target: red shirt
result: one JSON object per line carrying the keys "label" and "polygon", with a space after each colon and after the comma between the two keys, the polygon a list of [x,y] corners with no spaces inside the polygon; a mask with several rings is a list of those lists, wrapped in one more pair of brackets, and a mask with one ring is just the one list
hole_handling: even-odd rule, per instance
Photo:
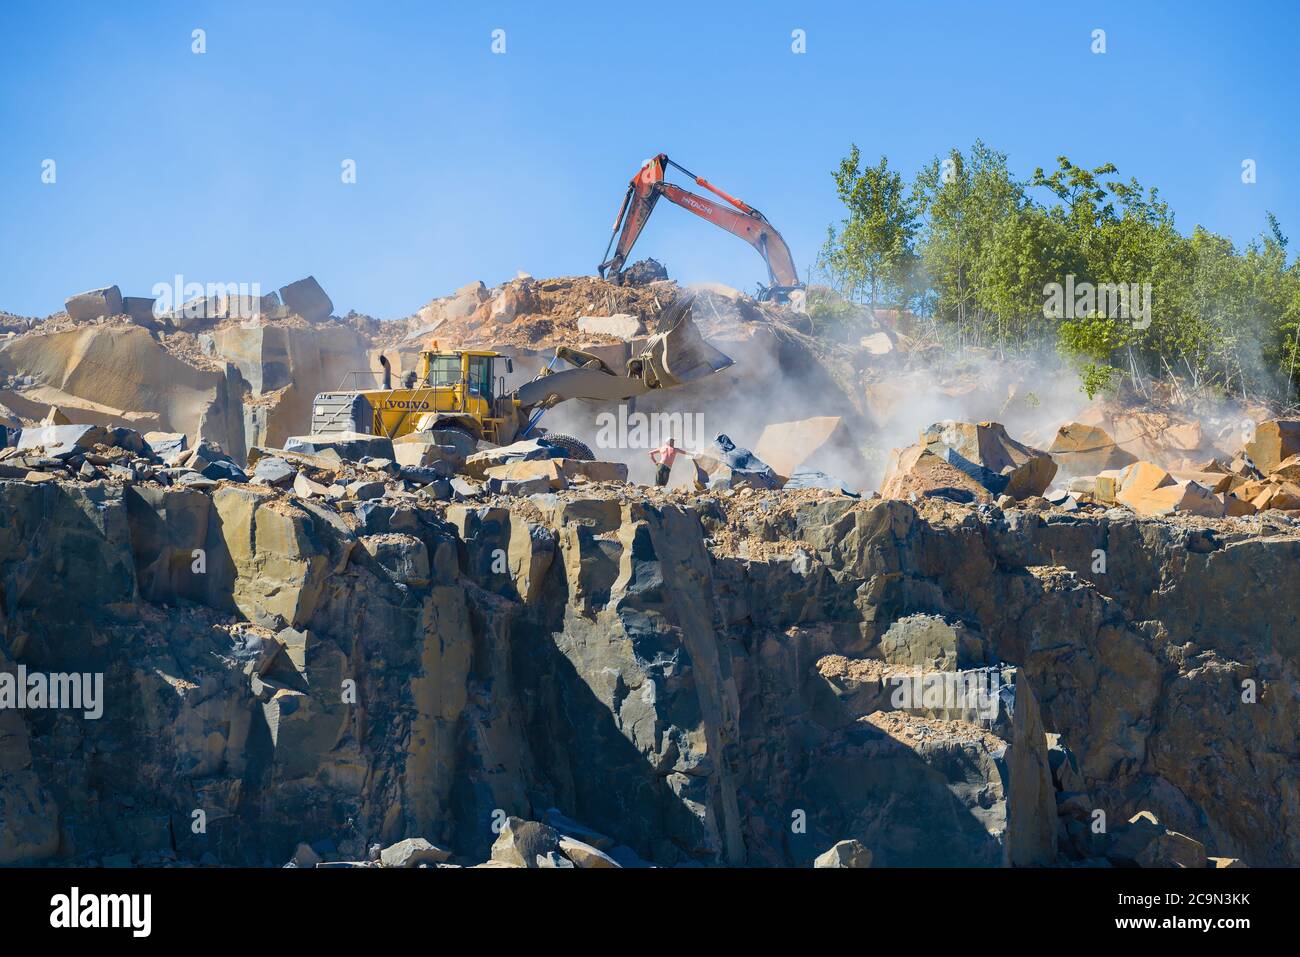
{"label": "red shirt", "polygon": [[652,451],[651,455],[657,457],[656,460],[658,464],[672,467],[679,450],[673,446],[665,445]]}

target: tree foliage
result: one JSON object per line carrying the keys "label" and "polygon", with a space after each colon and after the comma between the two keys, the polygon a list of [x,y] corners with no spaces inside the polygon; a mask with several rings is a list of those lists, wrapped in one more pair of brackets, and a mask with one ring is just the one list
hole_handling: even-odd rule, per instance
{"label": "tree foliage", "polygon": [[[984,346],[1004,354],[1053,347],[1075,361],[1088,394],[1124,381],[1141,389],[1149,379],[1176,377],[1183,387],[1294,401],[1300,378],[1300,264],[1288,260],[1288,239],[1271,213],[1261,234],[1243,248],[1199,226],[1186,235],[1176,228],[1174,214],[1156,190],[1120,177],[1114,163],[1086,168],[1061,155],[1050,172],[1039,167],[1026,181],[1011,175],[1005,155],[977,141],[967,152],[954,149],[923,167],[907,190],[903,176],[882,157],[877,165],[864,167],[856,145],[832,175],[848,215],[830,231],[819,262],[842,295],[871,305],[906,308],[961,346]],[[1052,316],[1045,307],[1052,284],[1063,287],[1133,291],[1132,304],[1150,302],[1149,315],[1125,314],[1099,293],[1096,304]]]}
{"label": "tree foliage", "polygon": [[874,308],[882,299],[900,294],[912,284],[915,259],[914,246],[917,224],[915,207],[902,176],[889,168],[887,158],[882,156],[877,166],[863,166],[858,148],[855,144],[834,175],[838,195],[848,212],[839,229],[832,228],[819,260],[843,295],[855,298],[864,296]]}

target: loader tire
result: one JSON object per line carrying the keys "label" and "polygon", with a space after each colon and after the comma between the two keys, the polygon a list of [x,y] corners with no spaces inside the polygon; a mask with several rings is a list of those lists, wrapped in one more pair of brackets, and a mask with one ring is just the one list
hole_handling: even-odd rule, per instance
{"label": "loader tire", "polygon": [[565,451],[565,457],[577,460],[591,461],[595,460],[594,453],[586,444],[573,437],[552,432],[548,432],[541,438],[548,444],[561,448]]}

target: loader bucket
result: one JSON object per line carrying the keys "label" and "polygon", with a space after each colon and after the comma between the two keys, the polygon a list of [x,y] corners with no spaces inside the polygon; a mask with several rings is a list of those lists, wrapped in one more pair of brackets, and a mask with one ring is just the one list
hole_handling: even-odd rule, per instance
{"label": "loader bucket", "polygon": [[665,311],[661,324],[668,328],[651,338],[644,353],[639,358],[642,364],[642,377],[654,388],[670,388],[697,380],[721,371],[734,364],[732,359],[709,344],[700,333],[691,316],[694,298],[690,296],[682,296]]}
{"label": "loader bucket", "polygon": [[651,337],[641,353],[627,362],[626,374],[618,374],[596,355],[569,347],[556,348],[556,356],[576,367],[552,372],[549,366],[513,393],[515,404],[526,413],[572,399],[583,399],[608,402],[633,398],[654,389],[670,388],[691,382],[725,369],[733,364],[733,360],[707,343],[691,318],[692,295],[679,296],[663,313],[659,322],[662,331]]}
{"label": "loader bucket", "polygon": [[547,407],[572,399],[585,399],[599,401],[616,401],[634,397],[647,392],[647,386],[640,379],[615,375],[607,371],[588,368],[572,368],[540,376],[520,387],[514,395],[521,408],[530,409],[539,405]]}

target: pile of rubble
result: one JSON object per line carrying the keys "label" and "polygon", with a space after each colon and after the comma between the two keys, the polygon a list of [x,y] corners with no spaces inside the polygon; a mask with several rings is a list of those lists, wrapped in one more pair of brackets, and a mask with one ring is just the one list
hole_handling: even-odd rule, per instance
{"label": "pile of rubble", "polygon": [[1007,503],[1042,495],[1058,469],[1050,455],[1022,444],[1011,438],[1001,424],[993,422],[970,423],[948,420],[931,426],[921,432],[918,443],[893,452],[880,491],[882,498],[914,499],[918,497],[938,497],[961,503],[989,504],[996,500]]}
{"label": "pile of rubble", "polygon": [[1073,423],[1062,427],[1050,452],[1074,474],[1063,491],[1057,493],[1056,503],[1069,508],[1081,503],[1105,506],[1124,505],[1145,518],[1180,513],[1214,518],[1247,516],[1272,509],[1292,516],[1300,514],[1300,422],[1274,419],[1260,423],[1243,446],[1231,455],[1215,455],[1200,463],[1183,462],[1170,468],[1135,457],[1099,428]]}
{"label": "pile of rubble", "polygon": [[[1181,513],[1227,517],[1300,507],[1292,438],[1268,433],[1281,425],[1267,421],[1252,440],[1289,449],[1276,462],[1248,448],[1232,451],[1227,437],[1191,418],[1152,408],[1094,403],[1061,429],[1008,428],[1034,397],[1027,389],[1032,363],[990,383],[975,349],[942,375],[923,331],[885,314],[855,348],[813,337],[810,318],[720,286],[696,287],[694,318],[703,335],[737,361],[733,371],[636,400],[638,413],[693,411],[717,434],[762,466],[749,469],[733,449],[696,443],[696,487],[817,488],[846,493],[878,489],[887,498],[939,497],[958,502],[1064,508],[1128,507],[1147,517]],[[354,313],[337,320],[331,299],[311,276],[259,297],[235,293],[198,297],[168,310],[109,286],[68,297],[67,312],[39,321],[17,319],[0,351],[0,424],[11,432],[43,423],[55,408],[71,423],[201,436],[243,470],[275,449],[290,450],[310,417],[317,392],[376,386],[381,353],[400,377],[415,368],[421,348],[489,348],[514,356],[516,371],[507,389],[535,375],[559,345],[585,349],[618,369],[655,331],[662,308],[679,290],[660,265],[648,261],[633,273],[642,279],[618,287],[590,275],[539,279],[523,274],[491,288],[479,281],[433,301],[405,320],[382,322]],[[617,481],[618,470],[575,465],[516,465],[497,474],[437,475],[409,470],[433,467],[396,448],[371,452],[390,491],[445,496],[453,479],[452,497],[477,489],[520,495],[581,481]],[[919,388],[999,417],[982,421],[939,422],[884,464],[880,436]],[[547,413],[588,442],[595,406]],[[644,454],[627,454],[624,473],[649,481]]]}
{"label": "pile of rubble", "polygon": [[422,838],[407,838],[387,847],[372,845],[365,861],[338,860],[337,849],[328,843],[320,848],[301,843],[286,867],[346,868],[365,867],[400,868],[457,868],[466,866],[483,868],[606,869],[652,866],[627,846],[569,819],[555,808],[546,810],[545,821],[524,820],[513,816],[504,819],[487,861],[456,863],[453,851]]}
{"label": "pile of rubble", "polygon": [[[1215,518],[1237,518],[1272,509],[1287,517],[1300,517],[1300,421],[1270,420],[1259,424],[1252,437],[1234,456],[1214,456],[1199,464],[1184,462],[1169,469],[1136,456],[1098,426],[1074,422],[1062,426],[1048,450],[1037,450],[1012,439],[1001,424],[993,422],[967,423],[949,420],[922,430],[917,444],[893,452],[880,493],[881,497],[914,501],[926,498],[965,504],[1054,508],[1066,511],[1125,507],[1146,519],[1178,514]],[[1063,484],[1051,486],[1059,471]]]}
{"label": "pile of rubble", "polygon": [[176,305],[123,295],[113,285],[68,297],[65,311],[11,330],[0,346],[0,410],[20,425],[40,424],[56,407],[70,422],[205,435],[241,463],[253,445],[278,444],[301,430],[316,393],[338,388],[349,374],[372,367],[370,342],[359,326],[332,318],[333,303],[313,277],[305,277],[265,296],[225,287]]}
{"label": "pile of rubble", "polygon": [[[505,388],[520,387],[552,361],[560,345],[591,352],[617,370],[656,332],[661,312],[680,290],[659,264],[647,261],[633,271],[634,280],[617,286],[591,275],[538,279],[525,275],[492,288],[479,281],[433,301],[407,319],[382,322],[357,313],[334,318],[332,300],[311,276],[264,296],[232,292],[194,297],[174,308],[106,286],[67,298],[66,311],[40,320],[18,320],[0,345],[0,422],[13,429],[41,424],[55,407],[72,423],[201,435],[245,467],[253,449],[281,449],[311,421],[313,398],[320,392],[379,387],[381,355],[399,379],[418,367],[420,350],[430,347],[496,349],[515,360]],[[788,479],[798,470],[823,487],[863,488],[862,449],[870,434],[853,391],[848,358],[811,337],[808,317],[720,286],[695,287],[697,325],[738,363],[728,374],[637,400],[637,411],[709,419],[708,435],[725,430]],[[597,413],[612,408],[585,405],[552,410],[548,419],[591,444]],[[644,454],[622,456],[635,478],[650,480]],[[793,377],[784,402],[769,403],[773,377]],[[730,409],[747,409],[741,421],[733,419]]]}
{"label": "pile of rubble", "polygon": [[212,491],[223,483],[258,485],[333,504],[340,511],[352,511],[361,503],[379,500],[463,501],[492,496],[526,496],[596,483],[625,483],[626,465],[566,458],[564,450],[541,439],[523,440],[504,447],[491,447],[458,430],[433,430],[393,439],[353,433],[291,438],[284,449],[252,447],[244,469],[217,444],[200,438],[192,447],[184,433],[149,432],[142,434],[129,428],[51,422],[15,432],[15,444],[0,451],[0,479],[20,479],[33,484],[58,480],[88,482],[145,483]]}
{"label": "pile of rubble", "polygon": [[[863,446],[871,440],[871,428],[863,413],[865,406],[855,391],[851,351],[815,338],[809,317],[773,302],[761,302],[721,284],[696,284],[685,288],[694,296],[693,321],[705,340],[735,361],[726,373],[636,398],[636,412],[682,416],[684,410],[705,421],[704,432],[711,436],[723,432],[752,448],[780,474],[790,477],[797,468],[837,475],[860,489],[864,483]],[[683,290],[655,264],[648,265],[642,282],[616,286],[591,275],[537,279],[525,275],[492,288],[478,282],[435,300],[407,320],[388,324],[381,334],[384,351],[403,372],[415,367],[419,351],[435,341],[439,348],[491,349],[512,357],[517,376],[507,386],[522,384],[551,362],[556,347],[572,347],[594,354],[613,369],[622,369],[656,331],[664,308]],[[601,411],[619,412],[619,405],[600,407],[560,407],[549,413],[561,429],[589,442],[593,416]],[[774,384],[783,390],[780,404],[771,401]]]}
{"label": "pile of rubble", "polygon": [[[9,446],[0,451],[0,478],[38,483],[56,480],[178,486],[213,492],[221,483],[252,484],[331,504],[337,511],[350,512],[366,501],[483,502],[551,495],[572,488],[629,486],[625,463],[573,459],[543,437],[496,447],[457,429],[441,429],[389,438],[357,433],[290,437],[281,448],[253,446],[243,466],[214,442],[178,433],[70,423],[55,410],[41,425],[11,431]],[[894,451],[879,498],[1074,511],[1124,507],[1147,519],[1180,514],[1209,518],[1236,518],[1270,510],[1289,518],[1300,518],[1300,423],[1282,419],[1263,423],[1250,443],[1232,460],[1214,458],[1197,468],[1168,470],[1128,454],[1098,428],[1074,423],[1062,427],[1049,452],[1013,440],[998,422],[967,423],[948,420],[922,430],[915,445]],[[795,497],[803,489],[850,497],[858,495],[833,475],[802,467],[784,475],[722,433],[703,449],[689,453],[695,479],[685,488],[727,496],[779,491]]]}
{"label": "pile of rubble", "polygon": [[[452,348],[475,348],[489,338],[497,348],[548,349],[583,342],[602,344],[641,338],[653,332],[658,316],[677,294],[678,287],[661,268],[648,267],[644,281],[614,285],[592,275],[536,279],[522,272],[515,279],[490,288],[480,281],[465,285],[450,295],[434,299],[396,327],[401,329],[400,343],[434,338]],[[641,261],[634,269],[654,261]]]}

